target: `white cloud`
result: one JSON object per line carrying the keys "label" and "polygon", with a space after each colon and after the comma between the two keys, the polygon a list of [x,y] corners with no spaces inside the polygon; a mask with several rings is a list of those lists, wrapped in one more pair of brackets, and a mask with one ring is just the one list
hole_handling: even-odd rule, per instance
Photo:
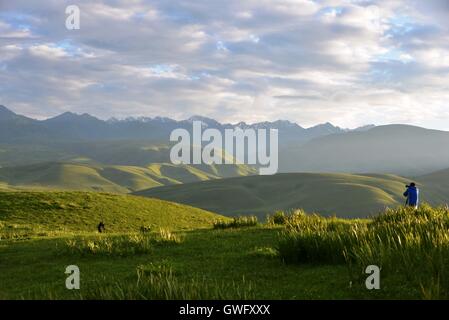
{"label": "white cloud", "polygon": [[24,39],[33,37],[31,32],[27,27],[23,26],[19,26],[15,28],[12,26],[0,20],[0,39]]}
{"label": "white cloud", "polygon": [[399,56],[399,60],[403,62],[404,63],[408,63],[415,60],[414,59],[410,54],[405,53],[401,53]]}
{"label": "white cloud", "polygon": [[39,45],[34,45],[29,48],[29,50],[32,54],[40,57],[45,59],[58,58],[68,57],[69,56],[67,52],[62,48],[56,46],[54,45],[43,44]]}
{"label": "white cloud", "polygon": [[432,68],[445,68],[449,67],[449,49],[439,48],[430,48],[422,50],[416,51],[414,54],[419,61],[419,62]]}

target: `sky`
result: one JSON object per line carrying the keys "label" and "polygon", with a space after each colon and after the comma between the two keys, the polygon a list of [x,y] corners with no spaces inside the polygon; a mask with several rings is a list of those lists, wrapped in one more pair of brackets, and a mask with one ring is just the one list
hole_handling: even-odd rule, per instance
{"label": "sky", "polygon": [[[169,0],[66,1],[62,0],[0,0],[0,103],[17,113],[40,119],[51,117],[67,111],[90,114],[102,119],[147,116],[165,116],[180,120],[195,115],[210,117],[222,122],[291,120],[305,127],[326,122],[349,128],[370,124],[404,123],[449,131],[449,0],[351,0]],[[66,29],[67,5],[77,5],[80,10],[80,30]]]}

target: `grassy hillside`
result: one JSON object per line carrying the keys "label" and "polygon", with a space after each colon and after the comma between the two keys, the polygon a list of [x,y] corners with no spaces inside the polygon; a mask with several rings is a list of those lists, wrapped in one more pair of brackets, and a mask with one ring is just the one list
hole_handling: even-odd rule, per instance
{"label": "grassy hillside", "polygon": [[77,162],[67,163],[56,162],[35,164],[25,166],[0,168],[0,186],[16,188],[40,188],[95,191],[119,193],[125,193],[159,186],[201,181],[219,178],[253,174],[255,170],[245,165],[217,166],[202,165],[198,166],[190,165],[174,165],[167,163],[154,163],[145,168],[133,166],[105,165],[85,163],[84,159],[77,159]]}
{"label": "grassy hillside", "polygon": [[449,169],[446,169],[429,174],[417,177],[416,179],[420,184],[421,195],[424,199],[428,198],[428,202],[433,205],[448,204],[449,202]]}
{"label": "grassy hillside", "polygon": [[[186,299],[191,300],[216,299],[447,299],[449,278],[446,271],[448,264],[447,209],[424,207],[417,211],[404,209],[386,212],[372,220],[349,220],[306,215],[302,212],[285,215],[274,224],[220,230],[208,229],[174,232],[158,240],[158,233],[138,234],[134,233],[108,234],[65,233],[55,237],[35,237],[18,240],[2,240],[0,247],[1,262],[0,267],[0,299]],[[64,268],[75,263],[81,270],[81,290],[66,290]],[[365,284],[368,275],[364,272],[367,265],[375,264],[381,268],[380,290],[367,290]],[[52,219],[45,219],[46,227],[52,226]],[[32,206],[38,206],[37,202],[31,201]]]}
{"label": "grassy hillside", "polygon": [[170,146],[166,143],[162,143],[154,141],[144,141],[124,140],[114,141],[52,142],[46,143],[26,144],[28,143],[0,143],[0,166],[19,166],[44,162],[72,161],[82,158],[91,163],[101,163],[111,165],[119,165],[146,166],[151,163],[158,162],[169,162],[169,154]]}
{"label": "grassy hillside", "polygon": [[174,186],[169,186],[140,191],[135,194],[179,202],[231,216],[250,214],[254,214],[260,217],[265,217],[267,213],[279,210],[302,208],[310,212],[318,212],[325,215],[336,215],[344,217],[363,217],[377,213],[387,207],[395,207],[405,202],[402,196],[405,184],[410,182],[404,178],[392,175],[319,174],[296,173],[290,174],[279,174],[272,176],[256,176],[233,178]]}
{"label": "grassy hillside", "polygon": [[139,231],[139,227],[146,226],[154,228],[165,227],[173,230],[180,229],[193,229],[211,226],[214,221],[222,217],[213,213],[180,204],[154,199],[147,199],[135,196],[85,192],[0,192],[0,229],[18,233],[28,230],[41,230],[46,232],[63,231],[95,231],[100,220],[104,222],[108,232]]}
{"label": "grassy hillside", "polygon": [[7,183],[0,182],[0,191],[11,190],[11,187],[6,184]]}

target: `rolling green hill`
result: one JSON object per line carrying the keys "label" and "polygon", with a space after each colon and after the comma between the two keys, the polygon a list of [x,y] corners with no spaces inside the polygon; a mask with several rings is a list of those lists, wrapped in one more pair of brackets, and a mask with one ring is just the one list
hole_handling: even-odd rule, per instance
{"label": "rolling green hill", "polygon": [[210,227],[214,221],[223,217],[207,211],[179,204],[155,199],[147,199],[130,195],[121,195],[101,193],[81,192],[0,192],[0,227],[8,227],[14,229],[22,229],[32,225],[33,230],[38,229],[49,231],[95,231],[99,221],[103,221],[108,232],[139,231],[140,226],[147,226],[154,228],[164,227],[173,230]]}
{"label": "rolling green hill", "polygon": [[0,182],[0,191],[11,190],[11,187],[6,184],[7,183]]}
{"label": "rolling green hill", "polygon": [[433,205],[448,204],[449,202],[449,169],[446,169],[429,174],[417,177],[416,179],[420,184],[421,195],[423,199],[428,199],[427,203],[428,202]]}
{"label": "rolling green hill", "polygon": [[309,212],[316,212],[326,215],[335,215],[343,217],[364,217],[375,214],[387,207],[395,207],[403,203],[402,193],[408,180],[399,176],[389,175],[320,174],[302,173],[292,173],[290,174],[279,174],[272,176],[254,176],[225,179],[173,186],[160,187],[136,192],[137,195],[153,197],[182,203],[231,216],[253,214],[263,218],[269,213],[279,210],[302,208]]}
{"label": "rolling green hill", "polygon": [[56,162],[35,164],[25,166],[0,168],[0,191],[2,188],[53,189],[79,190],[125,193],[159,186],[177,184],[244,175],[254,174],[254,169],[244,165],[217,166],[211,165],[174,165],[167,163],[155,163],[146,167],[92,164],[84,163],[79,158],[80,162],[63,163]]}

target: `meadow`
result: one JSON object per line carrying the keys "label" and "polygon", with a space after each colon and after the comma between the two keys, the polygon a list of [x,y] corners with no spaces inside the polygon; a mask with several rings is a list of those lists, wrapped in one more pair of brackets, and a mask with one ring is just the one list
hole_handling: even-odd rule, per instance
{"label": "meadow", "polygon": [[[256,175],[199,182],[159,187],[135,192],[136,195],[153,197],[201,208],[229,216],[250,215],[255,215],[260,219],[265,219],[267,212],[302,208],[309,212],[318,212],[323,215],[350,218],[365,217],[371,214],[375,214],[387,207],[395,207],[405,202],[402,196],[405,184],[410,181],[402,177],[390,175],[347,174],[343,173],[281,173],[271,176]],[[433,193],[423,195],[428,199],[433,198]]]}
{"label": "meadow", "polygon": [[[274,213],[265,221],[255,217],[230,219],[194,208],[158,200],[129,196],[75,192],[1,192],[0,197],[1,210],[0,233],[0,299],[443,299],[448,298],[448,274],[449,253],[448,246],[449,211],[446,207],[434,208],[425,205],[418,211],[402,208],[388,210],[371,219],[343,219],[307,214],[300,210]],[[381,290],[366,290],[364,268],[372,263],[381,267]],[[65,286],[65,267],[74,264],[81,269],[81,290],[67,290]],[[94,232],[98,216],[92,214],[102,207],[102,217],[111,228],[102,234]],[[172,206],[179,216],[187,215],[185,220],[165,214],[166,221],[154,220],[158,211]],[[108,222],[121,217],[133,205],[134,213],[129,223],[119,220],[111,226]],[[81,202],[87,208],[78,208]]]}

